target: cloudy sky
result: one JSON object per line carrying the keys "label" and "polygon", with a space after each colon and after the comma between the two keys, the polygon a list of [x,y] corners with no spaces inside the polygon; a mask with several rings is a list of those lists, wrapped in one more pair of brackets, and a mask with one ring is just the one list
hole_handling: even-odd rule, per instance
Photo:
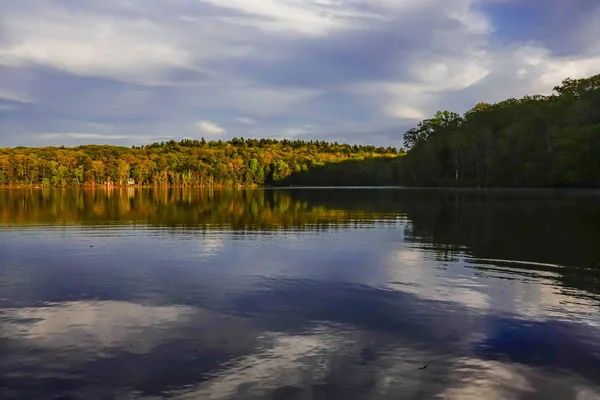
{"label": "cloudy sky", "polygon": [[0,6],[0,146],[102,143],[131,145],[180,138],[285,137],[400,146],[404,131],[440,108],[463,112],[481,100],[491,102],[527,94],[546,93],[566,77],[584,77],[600,72],[600,2],[594,0],[105,0],[5,0]]}

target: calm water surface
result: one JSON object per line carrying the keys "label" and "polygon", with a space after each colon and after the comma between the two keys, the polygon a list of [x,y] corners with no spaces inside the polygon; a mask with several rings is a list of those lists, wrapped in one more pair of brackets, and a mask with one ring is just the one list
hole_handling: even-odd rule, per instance
{"label": "calm water surface", "polygon": [[226,190],[222,191],[117,189],[113,191],[72,190],[0,190],[0,399],[161,399],[600,399],[600,196],[594,193],[558,192],[458,192],[429,190],[369,189]]}

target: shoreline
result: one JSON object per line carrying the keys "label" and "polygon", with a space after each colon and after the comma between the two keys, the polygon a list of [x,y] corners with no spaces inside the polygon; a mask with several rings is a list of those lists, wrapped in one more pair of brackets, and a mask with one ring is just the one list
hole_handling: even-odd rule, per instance
{"label": "shoreline", "polygon": [[252,184],[254,185],[238,185],[232,186],[222,185],[200,186],[176,185],[117,185],[113,186],[95,185],[64,186],[58,187],[51,186],[7,185],[0,185],[0,190],[74,190],[78,189],[91,190],[103,190],[108,191],[126,189],[235,189],[267,189],[290,190],[317,190],[354,189],[358,190],[365,189],[373,190],[392,189],[411,190],[434,191],[459,192],[472,192],[476,193],[495,192],[503,193],[512,192],[581,192],[600,193],[600,187],[458,187],[436,186],[419,186],[389,185],[381,186],[371,185],[359,186],[355,185],[339,186],[314,186],[309,185],[303,186],[298,185],[288,186],[268,185],[264,186]]}

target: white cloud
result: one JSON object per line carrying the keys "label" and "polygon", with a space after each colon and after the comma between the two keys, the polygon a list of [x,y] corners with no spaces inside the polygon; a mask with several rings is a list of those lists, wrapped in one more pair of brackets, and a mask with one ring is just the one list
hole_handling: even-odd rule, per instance
{"label": "white cloud", "polygon": [[582,58],[557,58],[547,57],[543,65],[546,68],[543,68],[544,71],[539,77],[536,82],[539,86],[539,90],[545,90],[541,87],[545,87],[546,91],[567,77],[576,78],[580,78],[592,75],[598,73],[600,70],[600,57]]}
{"label": "white cloud", "polygon": [[[127,17],[118,13],[111,14],[76,12],[68,12],[50,0],[45,0],[24,8],[9,7],[0,22],[13,40],[0,45],[0,65],[12,66],[21,68],[33,65],[42,65],[83,76],[103,77],[141,84],[151,85],[172,83],[168,74],[175,69],[186,69],[203,72],[203,60],[232,57],[246,54],[249,48],[228,42],[227,34],[219,34],[219,29],[213,25],[210,30],[199,26],[189,26],[177,27],[166,21]],[[108,0],[107,5],[119,5],[117,0]]]}
{"label": "white cloud", "polygon": [[224,129],[217,124],[209,121],[201,121],[197,122],[196,127],[202,132],[209,135],[217,135],[221,134],[225,132],[225,129]]}
{"label": "white cloud", "polygon": [[257,125],[258,123],[259,122],[255,120],[250,118],[244,117],[240,117],[236,119],[239,123],[246,125]]}
{"label": "white cloud", "polygon": [[565,77],[580,78],[592,75],[600,71],[600,57],[559,57],[542,47],[528,43],[510,48],[498,48],[490,47],[486,50],[465,50],[463,54],[438,54],[420,55],[410,63],[409,78],[401,81],[358,83],[347,90],[370,98],[380,103],[384,114],[398,119],[421,119],[429,117],[437,110],[448,109],[463,113],[467,108],[459,108],[450,99],[455,93],[468,89],[468,93],[463,96],[466,107],[474,106],[479,101],[496,102],[512,97],[521,97],[528,94],[550,94],[553,87],[560,84]]}
{"label": "white cloud", "polygon": [[[489,40],[493,30],[487,17],[471,8],[473,2],[456,0],[442,6],[438,3],[433,15],[435,18],[455,22],[450,29],[442,23],[439,28],[433,20],[424,34],[428,36],[428,46],[420,50],[411,52],[399,61],[404,72],[402,79],[363,81],[349,86],[345,90],[371,99],[381,105],[382,114],[392,118],[405,119],[422,119],[429,115],[443,100],[446,94],[463,90],[475,86],[493,72]],[[433,7],[435,2],[422,3],[420,7]]]}
{"label": "white cloud", "polygon": [[20,93],[6,89],[4,89],[0,88],[0,100],[23,103],[32,103],[32,101],[30,97],[23,93]]}
{"label": "white cloud", "polygon": [[402,102],[399,104],[390,103],[386,109],[389,115],[396,117],[400,119],[421,120],[426,118],[428,114],[414,107],[410,107]]}
{"label": "white cloud", "polygon": [[152,22],[146,21],[130,21],[118,18],[101,18],[92,16],[67,14],[56,12],[50,12],[43,14],[32,14],[5,21],[7,27],[18,40],[14,43],[0,48],[0,64],[19,67],[35,64],[52,66],[57,69],[85,76],[95,76],[110,77],[137,82],[159,78],[161,70],[168,68],[183,67],[190,64],[190,55],[169,41],[169,33]]}
{"label": "white cloud", "polygon": [[366,12],[360,10],[360,4],[355,4],[348,2],[332,1],[280,0],[199,0],[205,3],[237,11],[241,14],[234,17],[221,18],[228,23],[240,26],[254,27],[266,32],[278,34],[290,33],[296,35],[323,36],[342,29],[355,29],[360,26],[357,21],[364,20],[379,19],[379,15]]}

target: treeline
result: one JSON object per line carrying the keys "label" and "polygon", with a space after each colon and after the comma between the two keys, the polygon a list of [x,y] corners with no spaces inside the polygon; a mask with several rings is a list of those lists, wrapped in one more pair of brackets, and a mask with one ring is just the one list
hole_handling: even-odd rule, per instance
{"label": "treeline", "polygon": [[51,186],[55,187],[101,185],[107,182],[123,185],[131,179],[139,186],[192,186],[196,187],[274,185],[376,185],[518,187],[600,187],[600,74],[589,78],[564,80],[549,96],[538,95],[504,101],[494,104],[480,103],[463,115],[443,110],[404,134],[404,149],[352,145],[317,141],[233,138],[229,141],[181,140],[130,148],[111,146],[95,146],[0,149],[0,186]]}
{"label": "treeline", "polygon": [[293,185],[349,186],[392,185],[441,187],[600,187],[600,74],[589,78],[564,80],[561,85],[554,88],[554,93],[547,96],[538,95],[506,100],[495,104],[480,103],[463,115],[448,111],[439,111],[432,118],[424,120],[404,134],[404,148],[408,151],[404,157],[388,158],[372,158],[368,160],[348,160],[324,165],[286,177],[281,183]]}
{"label": "treeline", "polygon": [[0,149],[0,186],[42,186],[51,187],[113,185],[126,185],[131,178],[138,186],[193,186],[198,187],[272,185],[293,174],[324,165],[352,159],[357,160],[382,157],[397,157],[398,149],[387,147],[363,146],[316,141],[234,138],[228,141],[209,141],[185,139],[179,142],[171,141],[130,148],[104,145],[90,145],[71,148],[60,147],[30,148],[21,147]]}
{"label": "treeline", "polygon": [[600,187],[600,74],[584,79],[566,79],[548,96],[527,96],[521,99],[511,99],[494,104],[480,103],[462,116],[448,111],[439,112],[432,118],[423,121],[404,135],[404,146],[408,151],[407,156],[402,158],[398,181],[403,184],[423,186],[485,186],[520,187]]}

